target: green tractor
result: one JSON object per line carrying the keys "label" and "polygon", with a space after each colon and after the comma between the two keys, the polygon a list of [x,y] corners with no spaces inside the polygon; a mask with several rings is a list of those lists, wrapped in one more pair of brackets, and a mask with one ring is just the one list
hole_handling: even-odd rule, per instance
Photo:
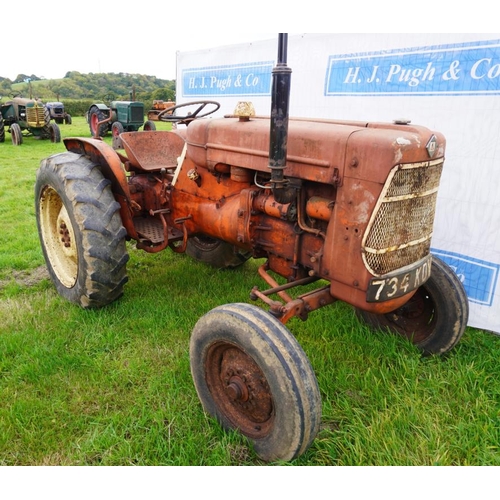
{"label": "green tractor", "polygon": [[112,101],[109,107],[101,103],[95,103],[91,105],[87,114],[87,119],[92,137],[96,138],[106,136],[108,132],[112,132],[113,142],[113,148],[118,149],[122,146],[119,137],[121,133],[138,131],[142,126],[144,131],[153,130],[157,130],[155,125],[151,120],[144,121],[144,103],[135,101]]}
{"label": "green tractor", "polygon": [[5,127],[8,127],[8,131],[11,135],[13,145],[20,145],[23,141],[23,135],[32,135],[41,139],[49,139],[53,142],[61,142],[61,136],[60,129],[56,123],[51,122],[49,110],[46,107],[40,100],[20,97],[15,97],[10,100],[0,104],[0,142],[5,142]]}

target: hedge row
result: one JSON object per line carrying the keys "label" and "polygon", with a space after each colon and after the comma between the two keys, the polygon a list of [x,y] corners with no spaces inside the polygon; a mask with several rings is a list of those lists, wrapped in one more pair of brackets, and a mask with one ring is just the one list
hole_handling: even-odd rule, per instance
{"label": "hedge row", "polygon": [[[89,99],[73,100],[66,99],[61,101],[64,105],[66,112],[72,116],[84,116],[94,102],[103,102],[101,101],[94,101]],[[152,102],[145,102],[144,100],[145,114],[152,106]],[[108,105],[111,103],[105,103]]]}

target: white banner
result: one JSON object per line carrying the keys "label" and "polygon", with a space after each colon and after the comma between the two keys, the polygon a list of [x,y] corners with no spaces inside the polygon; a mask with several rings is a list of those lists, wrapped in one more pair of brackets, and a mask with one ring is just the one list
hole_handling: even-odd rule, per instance
{"label": "white banner", "polygon": [[[290,116],[370,121],[392,121],[396,119],[407,119],[443,133],[447,140],[446,159],[439,194],[432,251],[453,267],[463,282],[470,302],[469,325],[500,334],[500,195],[500,34],[302,34],[288,37],[288,63],[292,71]],[[239,100],[253,101],[257,114],[269,116],[271,97],[271,72],[277,60],[278,38],[277,39],[190,52],[179,52],[177,56],[177,103],[206,99],[220,101],[221,108],[216,116],[232,113]]]}

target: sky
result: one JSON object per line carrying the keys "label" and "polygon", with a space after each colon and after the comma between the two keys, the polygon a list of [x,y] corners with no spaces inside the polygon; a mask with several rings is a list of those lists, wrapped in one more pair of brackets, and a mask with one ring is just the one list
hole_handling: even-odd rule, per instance
{"label": "sky", "polygon": [[[170,80],[176,78],[176,52],[181,51],[191,51],[278,37],[278,33],[256,33],[254,21],[248,16],[249,23],[240,13],[234,12],[236,19],[223,7],[224,2],[201,2],[190,0],[183,3],[169,1],[119,2],[104,0],[45,0],[41,3],[26,0],[27,11],[21,15],[22,7],[12,7],[12,13],[2,5],[0,11],[4,49],[0,58],[0,76],[14,80],[18,74],[34,75],[48,79],[63,78],[68,71],[77,71],[81,73],[121,73],[144,74]],[[258,5],[261,0],[256,0],[252,5]],[[261,22],[261,29],[265,31],[265,25]],[[14,22],[6,22],[11,18]]]}
{"label": "sky", "polygon": [[[1,8],[3,50],[0,59],[0,76],[14,80],[18,74],[34,75],[48,79],[63,78],[68,71],[77,71],[81,73],[126,73],[150,75],[169,80],[176,79],[176,53],[277,38],[278,31],[343,33],[388,32],[469,32],[473,28],[473,12],[466,13],[467,24],[460,26],[460,16],[456,11],[452,17],[448,8],[439,2],[420,0],[417,9],[408,9],[413,4],[390,0],[381,0],[361,6],[356,2],[337,3],[333,10],[327,9],[324,0],[309,0],[295,5],[279,0],[253,0],[246,2],[220,0],[216,2],[193,0],[181,2],[151,0],[143,2],[118,2],[106,0],[44,0],[41,4],[34,0],[29,0],[14,8],[12,2]],[[491,31],[485,24],[489,18],[482,17],[483,32]]]}
{"label": "sky", "polygon": [[[176,79],[176,56],[177,52],[198,50],[233,44],[248,43],[260,40],[278,38],[278,33],[226,33],[198,31],[195,36],[184,37],[180,34],[170,34],[168,28],[161,29],[161,23],[155,31],[150,33],[145,29],[139,36],[134,28],[136,34],[133,38],[123,35],[124,25],[121,30],[122,37],[110,36],[102,37],[99,33],[113,30],[104,22],[99,28],[92,27],[96,34],[71,38],[64,36],[51,37],[53,41],[47,45],[47,50],[35,48],[31,42],[16,42],[16,50],[6,49],[0,59],[0,76],[14,80],[19,74],[34,75],[44,79],[54,79],[63,78],[68,71],[76,71],[82,73],[125,73],[151,75],[162,79],[171,80]],[[152,21],[134,15],[133,22],[145,26]],[[91,16],[82,16],[78,22],[85,26],[91,24]],[[64,34],[68,31],[63,27]],[[9,38],[15,37],[13,33]]]}

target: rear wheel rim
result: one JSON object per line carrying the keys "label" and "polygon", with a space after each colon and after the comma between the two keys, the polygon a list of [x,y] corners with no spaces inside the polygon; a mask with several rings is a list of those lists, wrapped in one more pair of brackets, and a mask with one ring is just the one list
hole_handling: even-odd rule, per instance
{"label": "rear wheel rim", "polygon": [[78,252],[76,243],[74,230],[68,213],[58,193],[52,187],[47,186],[43,191],[40,197],[39,206],[41,232],[47,255],[53,269],[58,279],[65,287],[70,288],[74,286],[77,280],[78,270]]}
{"label": "rear wheel rim", "polygon": [[99,121],[99,118],[96,112],[91,115],[91,125],[92,133],[95,137],[97,134],[97,125]]}

